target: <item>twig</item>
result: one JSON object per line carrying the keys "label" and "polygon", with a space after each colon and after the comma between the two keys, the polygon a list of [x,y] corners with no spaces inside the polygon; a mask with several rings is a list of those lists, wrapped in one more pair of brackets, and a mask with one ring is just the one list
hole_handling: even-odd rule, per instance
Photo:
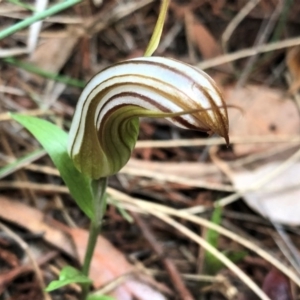
{"label": "twig", "polygon": [[[133,198],[125,194],[114,189],[107,187],[107,193],[115,199],[122,202],[124,207],[126,203],[127,209],[133,209],[135,212],[138,208],[145,212],[153,211],[154,210],[162,212],[166,214],[176,216],[190,221],[194,223],[205,227],[210,228],[231,239],[242,245],[247,248],[256,253],[267,261],[273,265],[292,280],[300,287],[300,278],[290,269],[286,267],[283,263],[267,252],[250,241],[234,233],[203,218],[194,215],[188,212],[184,211],[176,210],[166,206],[148,202],[137,198]],[[53,189],[58,188],[59,192],[64,193],[70,193],[66,187],[56,187],[55,185],[43,184],[34,184],[29,188],[33,188],[36,190],[49,191],[53,191]],[[19,186],[24,186],[25,184],[21,182],[10,186],[15,188]]]}
{"label": "twig", "polygon": [[[283,2],[284,1],[280,0],[278,3],[276,8],[267,22],[267,24],[263,30],[260,36],[260,37],[257,38],[257,42],[255,44],[256,47],[263,44],[267,40],[274,28],[277,20],[282,10]],[[254,65],[259,53],[255,55],[251,56],[247,62],[245,67],[244,67],[242,72],[236,85],[236,89],[244,85]]]}
{"label": "twig", "polygon": [[[27,40],[27,48],[28,52],[32,55],[37,45],[40,32],[42,27],[43,21],[39,21],[32,24],[29,29],[29,32]],[[48,0],[39,0],[35,2],[35,8],[34,13],[37,14],[41,12],[45,11],[48,5]]]}
{"label": "twig", "polygon": [[299,252],[298,250],[290,238],[286,233],[282,225],[278,223],[274,222],[271,221],[273,224],[278,233],[290,254],[291,258],[289,259],[290,263],[294,266],[295,269],[298,273],[300,276],[300,261]]}
{"label": "twig", "polygon": [[[1,294],[1,289],[8,285],[9,283],[22,274],[29,272],[34,271],[34,270],[33,266],[29,263],[29,264],[22,265],[15,268],[7,272],[0,275],[0,281],[1,283],[0,288],[0,292]],[[50,261],[54,258],[59,254],[57,251],[52,251],[48,253],[37,259],[37,263],[40,267],[41,266]]]}
{"label": "twig", "polygon": [[300,37],[295,37],[297,38],[293,38],[268,44],[261,45],[257,47],[253,47],[244,49],[233,53],[227,54],[211,59],[201,62],[195,66],[203,70],[206,69],[214,67],[222,64],[240,59],[261,53],[268,52],[281,49],[292,47],[300,44]]}
{"label": "twig", "polygon": [[67,208],[65,206],[59,194],[55,194],[54,197],[54,202],[57,208],[60,210],[65,221],[68,225],[68,226],[72,228],[76,228],[77,226],[75,222],[70,215]]}
{"label": "twig", "polygon": [[86,33],[92,36],[96,33],[98,33],[106,28],[110,25],[115,23],[120,20],[132,14],[136,11],[155,1],[156,0],[140,0],[142,1],[134,2],[130,2],[124,5],[120,6],[119,6],[115,9],[114,9],[106,16],[104,18],[102,14],[101,14],[92,19],[86,26]]}
{"label": "twig", "polygon": [[186,287],[181,277],[179,272],[176,267],[172,261],[172,260],[167,257],[164,257],[164,251],[162,247],[157,241],[154,235],[151,230],[146,224],[142,218],[137,214],[133,212],[132,211],[132,215],[140,228],[142,231],[145,238],[162,261],[173,283],[174,288],[176,289],[179,294],[181,299],[189,300],[193,300],[194,298]]}
{"label": "twig", "polygon": [[172,226],[187,236],[206,250],[210,252],[240,278],[253,292],[263,300],[270,300],[270,298],[258,287],[256,283],[253,282],[251,278],[247,275],[238,267],[224,255],[202,238],[190,230],[173,219],[162,213],[155,211],[150,212],[150,213]]}
{"label": "twig", "polygon": [[5,166],[0,169],[0,179],[4,178],[4,177],[9,175],[22,168],[34,161],[42,157],[46,154],[45,150],[41,149],[38,149],[27,155],[14,161],[10,160],[9,159],[10,164]]}
{"label": "twig", "polygon": [[[162,148],[183,147],[203,146],[212,145],[226,145],[226,141],[222,138],[217,138],[204,139],[181,139],[177,140],[157,141],[138,141],[135,148]],[[237,137],[230,137],[230,143],[233,144],[270,143],[294,143],[296,144],[300,142],[300,136],[296,135],[292,136],[286,136],[264,135],[266,136],[259,135],[261,136]]]}
{"label": "twig", "polygon": [[223,184],[221,184],[205,181],[198,179],[191,179],[174,175],[171,175],[159,173],[155,171],[148,170],[129,167],[126,167],[120,171],[120,173],[131,174],[129,175],[139,176],[143,176],[152,178],[160,181],[164,181],[176,183],[189,186],[214,190],[231,192],[235,190],[232,186]]}
{"label": "twig", "polygon": [[36,261],[33,256],[27,243],[10,229],[2,223],[0,221],[0,228],[8,235],[19,244],[19,245],[26,253],[29,259],[30,260],[35,273],[42,292],[45,300],[51,300],[51,298],[47,292],[45,292],[45,285],[43,277],[40,269]]}
{"label": "twig", "polygon": [[221,38],[222,46],[224,52],[228,52],[227,45],[228,41],[230,38],[233,32],[238,26],[240,23],[250,12],[261,0],[251,0],[246,3],[246,4],[230,22],[223,33]]}
{"label": "twig", "polygon": [[187,220],[199,225],[212,229],[244,246],[257,254],[273,265],[292,280],[300,287],[300,278],[290,269],[286,267],[283,263],[267,252],[253,243],[249,240],[244,238],[225,228],[215,224],[201,217],[192,215],[187,212],[178,210],[162,205],[148,202],[137,198],[133,198],[123,193],[111,188],[108,188],[107,191],[111,196],[118,200],[123,202],[123,204],[128,203],[130,204],[129,208],[130,210],[131,206],[140,208],[145,212],[157,211],[160,212]]}
{"label": "twig", "polygon": [[[216,276],[212,276],[201,274],[188,274],[184,273],[180,275],[187,280],[199,282],[207,282],[211,283],[213,282],[217,282],[218,280]],[[145,271],[148,273],[146,274],[155,275],[160,275],[167,274],[167,272],[154,269],[149,269],[148,267]]]}
{"label": "twig", "polygon": [[18,188],[25,188],[52,194],[52,193],[56,192],[66,194],[70,193],[69,192],[68,188],[64,186],[60,186],[53,184],[41,184],[29,182],[17,181],[1,181],[0,184],[0,189],[4,189],[9,188],[13,189]]}
{"label": "twig", "polygon": [[132,273],[125,273],[112,280],[107,283],[100,289],[90,295],[95,296],[99,296],[100,300],[101,299],[100,295],[101,296],[108,294],[113,291],[118,287],[125,283],[133,277],[135,275]]}

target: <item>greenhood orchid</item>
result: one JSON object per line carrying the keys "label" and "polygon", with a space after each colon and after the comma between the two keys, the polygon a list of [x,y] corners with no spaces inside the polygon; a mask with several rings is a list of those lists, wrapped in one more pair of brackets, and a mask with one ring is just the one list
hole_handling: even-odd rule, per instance
{"label": "greenhood orchid", "polygon": [[158,57],[144,57],[128,60],[115,64],[105,69],[93,77],[85,87],[79,99],[69,135],[68,152],[78,170],[89,177],[95,179],[112,175],[118,172],[128,161],[137,139],[139,131],[139,117],[166,117],[173,123],[180,127],[184,128],[216,133],[223,137],[228,143],[228,117],[226,107],[223,98],[214,81],[204,72],[191,66],[173,59]]}

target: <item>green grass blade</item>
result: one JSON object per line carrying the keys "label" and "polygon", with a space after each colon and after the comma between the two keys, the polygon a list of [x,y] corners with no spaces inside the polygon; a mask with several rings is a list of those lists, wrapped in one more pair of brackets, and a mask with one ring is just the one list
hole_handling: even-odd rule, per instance
{"label": "green grass blade", "polygon": [[67,0],[55,5],[44,11],[37,13],[32,16],[25,19],[5,29],[0,32],[0,40],[1,40],[22,29],[29,26],[34,23],[38,21],[46,18],[57,13],[70,7],[73,6],[78,3],[82,1],[80,0]]}
{"label": "green grass blade", "polygon": [[[209,252],[207,250],[205,253],[204,265],[205,273],[206,273],[210,275],[215,275],[223,266],[222,262]],[[207,242],[215,248],[218,248],[219,233],[216,231],[212,229],[208,229],[206,234],[206,238]],[[218,206],[214,209],[211,220],[214,224],[219,225],[220,225],[222,216],[222,206]]]}
{"label": "green grass blade", "polygon": [[60,75],[46,71],[37,67],[30,63],[23,62],[13,58],[7,58],[3,59],[3,61],[9,64],[11,64],[22,69],[27,71],[41,76],[50,79],[67,84],[68,85],[77,87],[82,88],[85,86],[85,82],[80,80],[75,79],[65,76]]}

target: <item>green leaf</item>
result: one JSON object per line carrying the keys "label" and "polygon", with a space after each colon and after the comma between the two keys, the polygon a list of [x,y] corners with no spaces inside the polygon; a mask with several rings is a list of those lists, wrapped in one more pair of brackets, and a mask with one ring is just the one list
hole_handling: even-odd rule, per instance
{"label": "green leaf", "polygon": [[115,298],[111,297],[112,296],[100,295],[89,295],[87,299],[88,300],[115,300]]}
{"label": "green leaf", "polygon": [[22,125],[33,134],[47,152],[60,173],[62,178],[69,189],[72,196],[82,211],[92,220],[94,220],[93,199],[89,178],[85,176],[77,170],[67,152],[67,140],[68,136],[67,133],[55,125],[45,120],[34,117],[18,114],[11,114],[12,118]]}
{"label": "green leaf", "polygon": [[232,262],[237,263],[244,259],[248,254],[246,251],[240,251],[232,252],[224,251],[223,254],[225,254]]}
{"label": "green leaf", "polygon": [[166,17],[167,12],[169,3],[170,0],[162,0],[160,11],[156,25],[154,29],[153,33],[146,50],[144,54],[144,56],[151,56],[157,48],[160,41],[161,36],[164,24]]}
{"label": "green leaf", "polygon": [[61,271],[59,276],[59,280],[52,281],[45,290],[48,292],[52,291],[72,283],[78,283],[82,284],[86,283],[90,283],[93,281],[83,274],[78,270],[70,266],[65,266]]}
{"label": "green leaf", "polygon": [[[223,263],[221,262],[213,255],[210,252],[206,251],[205,253],[205,257],[204,261],[205,263],[204,268],[206,273],[214,275],[215,274],[223,267]],[[219,234],[216,230],[208,229],[206,235],[206,239],[209,244],[216,248],[217,248],[218,244]],[[221,206],[218,206],[214,209],[211,220],[214,224],[219,225],[221,222],[222,210]]]}
{"label": "green leaf", "polygon": [[[205,261],[204,265],[205,273],[212,275],[214,275],[220,271],[224,266],[222,262],[209,252],[207,252],[209,251],[205,252]],[[223,251],[222,253],[233,262],[237,263],[243,259],[247,254],[247,252],[243,251]],[[207,231],[206,238],[207,242],[209,242],[213,247],[217,248],[218,244],[219,237],[219,233],[214,230],[210,229]],[[222,208],[221,206],[217,206],[213,212],[211,220],[214,224],[219,225],[221,224],[222,214]]]}
{"label": "green leaf", "polygon": [[[218,244],[219,234],[217,231],[210,229],[207,231],[206,238],[207,242],[211,243],[209,244],[216,248]],[[221,206],[217,206],[214,210],[211,218],[211,222],[217,225],[220,225],[221,221],[222,213],[222,208]]]}

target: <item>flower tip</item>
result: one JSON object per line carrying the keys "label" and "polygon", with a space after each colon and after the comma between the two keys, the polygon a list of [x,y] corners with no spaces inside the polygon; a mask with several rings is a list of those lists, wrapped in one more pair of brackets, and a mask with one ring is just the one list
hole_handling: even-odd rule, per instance
{"label": "flower tip", "polygon": [[229,135],[227,133],[224,137],[224,140],[225,138],[227,149],[230,145]]}

